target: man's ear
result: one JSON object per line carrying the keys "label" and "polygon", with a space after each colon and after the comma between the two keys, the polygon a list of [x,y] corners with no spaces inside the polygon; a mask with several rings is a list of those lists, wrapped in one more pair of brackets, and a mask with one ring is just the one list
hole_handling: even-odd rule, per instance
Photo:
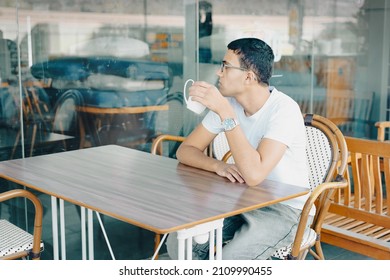
{"label": "man's ear", "polygon": [[253,82],[257,83],[257,77],[254,72],[250,71],[248,71],[247,74],[246,80],[249,82]]}

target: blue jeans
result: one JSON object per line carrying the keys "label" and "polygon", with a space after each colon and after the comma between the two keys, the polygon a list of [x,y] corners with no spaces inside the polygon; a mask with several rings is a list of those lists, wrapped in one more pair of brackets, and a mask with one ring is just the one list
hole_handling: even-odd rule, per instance
{"label": "blue jeans", "polygon": [[[280,248],[292,243],[294,240],[301,213],[302,211],[280,203],[265,207],[225,219],[223,229],[223,242],[227,244],[223,247],[222,258],[230,260],[235,259],[249,260],[270,258],[275,251]],[[171,259],[177,259],[177,233],[173,233],[168,236],[166,244],[168,253]],[[209,247],[207,242],[204,244],[197,244],[193,242],[193,259],[207,259]],[[308,227],[311,223],[311,218],[308,224]]]}

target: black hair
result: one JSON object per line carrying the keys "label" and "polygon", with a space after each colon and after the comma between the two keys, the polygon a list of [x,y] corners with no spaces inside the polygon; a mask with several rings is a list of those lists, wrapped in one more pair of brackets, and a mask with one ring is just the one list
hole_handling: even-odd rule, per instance
{"label": "black hair", "polygon": [[262,40],[255,38],[242,38],[233,41],[228,44],[227,48],[232,51],[239,56],[240,62],[240,67],[245,68],[254,72],[259,82],[264,84],[269,85],[269,81],[272,75],[274,59],[274,54],[272,48]]}

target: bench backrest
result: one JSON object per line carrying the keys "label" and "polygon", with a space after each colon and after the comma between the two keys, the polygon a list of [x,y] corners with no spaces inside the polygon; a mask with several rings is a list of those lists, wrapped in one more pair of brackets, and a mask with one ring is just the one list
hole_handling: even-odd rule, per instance
{"label": "bench backrest", "polygon": [[390,194],[390,143],[351,137],[345,137],[350,154],[349,187],[339,191],[335,201],[331,207],[330,212],[345,216],[388,228],[390,227],[390,215],[388,211],[390,207],[390,200],[386,198],[386,194]]}

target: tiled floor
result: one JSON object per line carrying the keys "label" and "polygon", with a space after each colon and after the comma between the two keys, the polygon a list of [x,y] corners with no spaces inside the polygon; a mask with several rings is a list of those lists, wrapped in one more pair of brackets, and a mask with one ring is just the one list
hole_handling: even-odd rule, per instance
{"label": "tiled floor", "polygon": [[[153,255],[154,243],[154,233],[139,228],[117,220],[107,216],[102,216],[102,218],[115,258],[125,260],[148,259]],[[69,203],[65,203],[66,241],[66,249],[67,259],[77,260],[81,259],[80,213],[79,208]],[[44,206],[43,233],[43,238],[45,245],[45,249],[42,255],[42,260],[53,260],[53,252],[51,226],[51,205],[49,196],[40,194],[39,196]],[[323,244],[323,248],[326,259],[333,260],[367,260],[372,259],[362,255],[358,254],[336,247],[327,244]],[[94,250],[94,259],[101,260],[111,259],[111,255],[95,215],[94,220],[94,239],[95,243]],[[6,217],[10,215],[14,217],[23,217],[23,213],[23,211],[10,210],[10,205],[3,204],[0,209],[0,217]],[[11,205],[18,210],[21,202]],[[161,250],[162,255],[166,252],[165,245]],[[19,223],[23,224],[23,218],[20,218]],[[306,259],[313,259],[309,255]]]}

